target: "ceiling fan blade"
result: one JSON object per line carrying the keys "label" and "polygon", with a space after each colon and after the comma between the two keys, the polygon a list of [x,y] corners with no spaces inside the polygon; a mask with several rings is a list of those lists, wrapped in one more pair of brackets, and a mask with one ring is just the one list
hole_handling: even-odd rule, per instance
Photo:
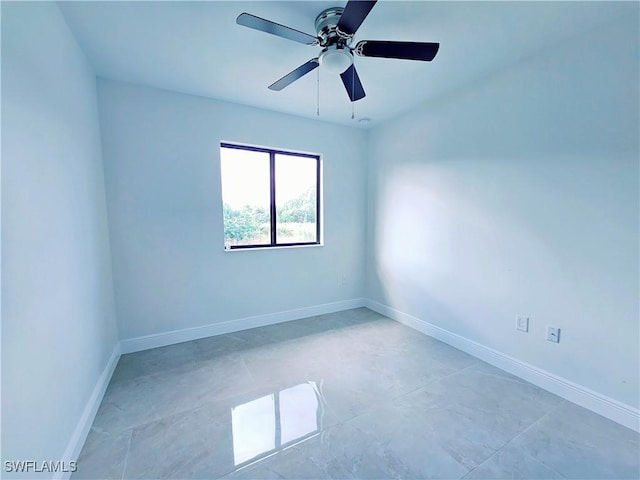
{"label": "ceiling fan blade", "polygon": [[345,7],[337,26],[339,30],[349,35],[353,35],[355,33],[376,3],[376,1],[370,1],[350,0]]}
{"label": "ceiling fan blade", "polygon": [[377,57],[403,59],[410,60],[431,61],[436,55],[439,49],[439,43],[413,42],[391,41],[373,41],[366,40],[358,42],[354,50],[358,55],[366,57]]}
{"label": "ceiling fan blade", "polygon": [[317,58],[314,58],[297,68],[274,83],[267,88],[275,91],[279,91],[283,89],[292,83],[315,69],[319,66],[319,62]]}
{"label": "ceiling fan blade", "polygon": [[308,34],[294,29],[253,15],[248,13],[242,13],[237,17],[236,22],[237,24],[294,41],[312,46],[318,42],[317,38]]}
{"label": "ceiling fan blade", "polygon": [[359,100],[365,97],[366,95],[354,65],[353,64],[346,70],[340,75],[342,79],[343,83],[352,102]]}

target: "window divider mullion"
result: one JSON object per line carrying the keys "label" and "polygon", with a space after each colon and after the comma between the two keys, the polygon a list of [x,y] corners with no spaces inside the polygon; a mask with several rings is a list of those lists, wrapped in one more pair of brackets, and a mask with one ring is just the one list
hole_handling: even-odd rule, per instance
{"label": "window divider mullion", "polygon": [[270,156],[270,222],[271,246],[275,246],[277,241],[276,230],[276,202],[275,179],[275,152],[269,152]]}
{"label": "window divider mullion", "polygon": [[316,240],[315,238],[316,243],[320,243],[321,231],[321,217],[320,219],[321,211],[321,199],[320,194],[321,186],[320,188],[321,180],[321,171],[320,158],[316,156]]}

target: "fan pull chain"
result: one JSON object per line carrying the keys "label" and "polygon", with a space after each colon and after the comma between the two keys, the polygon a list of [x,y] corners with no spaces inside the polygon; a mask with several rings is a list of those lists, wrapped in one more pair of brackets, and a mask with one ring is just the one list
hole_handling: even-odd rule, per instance
{"label": "fan pull chain", "polygon": [[320,68],[317,68],[317,115],[319,118],[320,114]]}
{"label": "fan pull chain", "polygon": [[355,103],[354,99],[355,95],[355,85],[354,87],[355,81],[355,77],[356,73],[354,65],[352,64],[353,69],[352,80],[352,93],[351,97],[352,99],[351,103],[352,107],[352,112],[351,119],[354,120],[355,116]]}

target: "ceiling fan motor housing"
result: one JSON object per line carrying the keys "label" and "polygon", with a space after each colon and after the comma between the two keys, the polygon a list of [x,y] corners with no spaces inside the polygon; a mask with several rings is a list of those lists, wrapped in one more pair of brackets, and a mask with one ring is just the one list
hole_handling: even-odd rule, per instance
{"label": "ceiling fan motor housing", "polygon": [[334,7],[323,10],[317,17],[315,21],[316,34],[323,40],[323,47],[331,36],[337,36],[337,25],[344,10],[342,7]]}

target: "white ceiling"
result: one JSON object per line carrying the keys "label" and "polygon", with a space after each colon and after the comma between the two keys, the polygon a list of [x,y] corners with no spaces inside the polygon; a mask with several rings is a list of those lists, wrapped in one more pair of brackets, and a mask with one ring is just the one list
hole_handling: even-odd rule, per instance
{"label": "white ceiling", "polygon": [[[314,35],[314,18],[325,8],[346,5],[345,1],[227,1],[197,2],[178,1],[174,2],[59,2],[61,11],[98,76],[229,101],[316,119],[317,77],[315,70],[280,92],[268,91],[267,86],[319,53],[319,48],[300,44],[237,25],[234,19],[244,11]],[[351,106],[339,76],[320,70],[320,119],[335,123],[359,127],[358,118],[369,117],[372,125],[450,92],[459,89],[593,26],[626,13],[630,4],[610,2],[481,2],[379,1],[365,20],[354,39],[430,41],[441,42],[440,50],[433,63],[356,57],[356,65],[367,96],[355,104],[356,121],[351,120]]]}

